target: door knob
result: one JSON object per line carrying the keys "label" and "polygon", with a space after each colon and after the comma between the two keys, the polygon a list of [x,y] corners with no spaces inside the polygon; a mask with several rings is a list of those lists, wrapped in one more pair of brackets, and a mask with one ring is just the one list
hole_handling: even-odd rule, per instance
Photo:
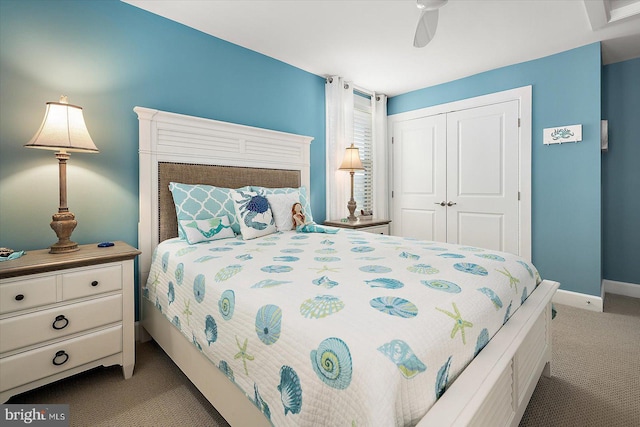
{"label": "door knob", "polygon": [[451,207],[452,206],[457,204],[457,203],[449,201],[447,204],[447,206]]}
{"label": "door knob", "polygon": [[446,205],[445,201],[441,201],[443,202],[435,202],[436,205],[444,206]]}

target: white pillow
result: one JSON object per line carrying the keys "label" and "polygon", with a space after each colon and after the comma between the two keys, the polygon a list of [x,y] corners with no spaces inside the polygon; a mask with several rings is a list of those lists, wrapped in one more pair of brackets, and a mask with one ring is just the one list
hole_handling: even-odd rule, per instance
{"label": "white pillow", "polygon": [[293,205],[300,202],[300,192],[290,192],[292,193],[274,194],[270,194],[266,195],[275,221],[276,229],[279,231],[288,231],[293,229],[292,210]]}
{"label": "white pillow", "polygon": [[252,191],[238,191],[232,190],[231,195],[234,201],[235,209],[241,232],[244,240],[247,240],[266,235],[276,232],[275,222],[267,198],[264,196]]}
{"label": "white pillow", "polygon": [[185,237],[185,238],[190,245],[205,241],[209,241],[235,237],[235,234],[231,228],[228,216],[227,215],[221,217],[196,220],[191,219],[179,220],[179,227]]}

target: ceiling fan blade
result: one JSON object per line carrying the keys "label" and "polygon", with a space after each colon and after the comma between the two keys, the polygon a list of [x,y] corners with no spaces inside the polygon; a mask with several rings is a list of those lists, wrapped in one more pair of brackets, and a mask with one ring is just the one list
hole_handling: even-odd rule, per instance
{"label": "ceiling fan blade", "polygon": [[418,22],[414,39],[414,47],[420,48],[426,46],[431,40],[434,37],[437,27],[439,13],[437,9],[435,10],[423,11]]}

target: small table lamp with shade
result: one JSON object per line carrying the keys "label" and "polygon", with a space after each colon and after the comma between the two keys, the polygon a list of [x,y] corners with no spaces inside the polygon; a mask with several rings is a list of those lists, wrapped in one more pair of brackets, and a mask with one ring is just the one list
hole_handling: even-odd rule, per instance
{"label": "small table lamp with shade", "polygon": [[45,149],[58,151],[55,155],[59,162],[59,179],[60,205],[57,213],[52,216],[51,228],[55,231],[59,241],[50,247],[50,254],[65,253],[78,250],[78,244],[69,239],[77,224],[74,214],[70,212],[67,206],[66,167],[67,161],[70,157],[68,152],[90,152],[97,153],[98,150],[91,138],[86,127],[83,116],[82,107],[69,104],[66,96],[62,96],[59,102],[47,102],[45,116],[40,128],[25,147]]}
{"label": "small table lamp with shade", "polygon": [[346,148],[346,152],[341,165],[340,164],[339,170],[345,170],[350,172],[351,197],[347,205],[350,214],[348,217],[348,221],[355,221],[358,219],[354,214],[357,205],[354,196],[354,175],[356,170],[364,170],[359,154],[359,149],[353,145],[353,142],[350,147]]}

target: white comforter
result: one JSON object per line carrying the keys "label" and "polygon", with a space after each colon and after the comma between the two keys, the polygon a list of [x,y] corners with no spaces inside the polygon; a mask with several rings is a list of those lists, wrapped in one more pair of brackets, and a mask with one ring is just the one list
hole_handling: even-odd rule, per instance
{"label": "white comforter", "polygon": [[474,248],[342,230],[335,234],[280,233],[248,241],[228,239],[194,245],[174,238],[158,245],[144,294],[183,334],[199,349],[262,410],[274,425],[383,426],[415,424],[541,281],[535,267],[514,255]]}

